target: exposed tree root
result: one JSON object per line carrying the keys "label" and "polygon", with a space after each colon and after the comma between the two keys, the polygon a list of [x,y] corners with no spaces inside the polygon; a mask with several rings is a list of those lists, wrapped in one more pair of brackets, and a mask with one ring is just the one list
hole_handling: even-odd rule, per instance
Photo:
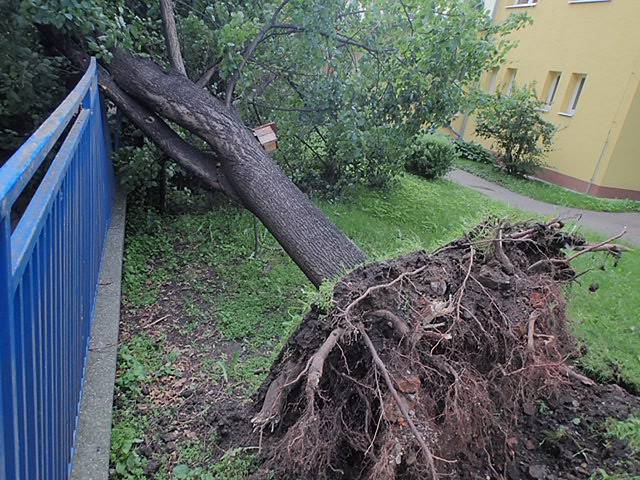
{"label": "exposed tree root", "polygon": [[[278,478],[433,479],[445,476],[468,478],[469,467],[497,475],[508,459],[507,441],[525,403],[553,394],[564,383],[575,381],[585,384],[591,381],[573,370],[567,361],[575,355],[574,342],[567,328],[561,285],[576,276],[569,262],[586,252],[604,250],[617,256],[625,249],[612,243],[615,237],[596,245],[587,245],[583,238],[562,233],[563,223],[556,219],[546,224],[486,222],[466,237],[429,255],[421,251],[393,261],[361,267],[342,280],[334,290],[334,308],[328,312],[312,311],[285,348],[257,398],[262,408],[252,422],[264,435],[264,469],[276,472]],[[565,247],[575,252],[565,257]]]}

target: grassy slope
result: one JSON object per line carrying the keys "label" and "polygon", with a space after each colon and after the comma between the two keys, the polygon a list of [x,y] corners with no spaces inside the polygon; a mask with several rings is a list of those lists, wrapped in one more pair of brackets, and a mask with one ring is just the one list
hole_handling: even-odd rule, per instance
{"label": "grassy slope", "polygon": [[[196,287],[193,293],[199,295],[200,308],[187,301],[183,315],[193,321],[211,321],[225,338],[246,345],[248,354],[226,367],[235,386],[248,394],[260,383],[275,352],[302,317],[304,306],[314,299],[314,291],[297,268],[265,230],[260,227],[261,247],[257,257],[253,253],[253,220],[248,213],[229,207],[204,213],[153,219],[127,236],[124,285],[125,301],[129,308],[144,310],[153,306],[166,282],[179,280]],[[322,207],[344,231],[374,258],[390,257],[421,248],[431,249],[457,237],[488,215],[519,216],[523,214],[472,191],[446,181],[427,182],[409,175],[402,178],[398,186],[387,192],[361,192],[349,203],[322,203]],[[604,378],[618,377],[640,388],[639,334],[636,310],[640,310],[640,294],[634,286],[640,267],[640,255],[634,252],[625,256],[618,267],[608,272],[597,271],[584,276],[582,285],[571,288],[571,314],[577,319],[576,329],[590,349],[583,361],[589,370]],[[131,400],[115,412],[116,432],[133,425],[129,436],[141,437],[148,418],[136,412],[136,400]],[[124,347],[151,372],[159,359],[148,358],[137,346],[134,337]],[[193,446],[178,446],[179,461],[196,468],[204,468],[189,453]],[[595,294],[588,293],[587,286],[596,280],[602,286]],[[242,477],[215,474],[213,478],[229,479]],[[162,343],[159,339],[158,353],[166,357],[170,352],[162,352]],[[120,358],[120,377],[127,373]],[[589,266],[594,261],[585,259],[582,266]],[[215,364],[211,374],[220,375]]]}
{"label": "grassy slope", "polygon": [[571,191],[558,186],[538,181],[510,176],[491,165],[484,164],[462,159],[457,159],[454,164],[459,168],[503,186],[508,189],[534,199],[557,205],[597,211],[616,212],[640,212],[640,202],[629,200],[623,200],[605,199]]}

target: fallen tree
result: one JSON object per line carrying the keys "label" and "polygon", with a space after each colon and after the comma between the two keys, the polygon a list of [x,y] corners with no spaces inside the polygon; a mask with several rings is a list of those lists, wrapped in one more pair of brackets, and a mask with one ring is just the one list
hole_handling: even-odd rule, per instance
{"label": "fallen tree", "polygon": [[[297,99],[289,108],[305,116],[329,153],[328,164],[341,162],[315,122],[334,122],[341,114],[374,107],[369,117],[355,118],[355,123],[372,122],[385,126],[415,118],[411,125],[442,121],[460,109],[465,84],[475,81],[485,67],[497,61],[510,45],[497,39],[522,23],[510,20],[504,25],[494,25],[481,8],[465,0],[453,3],[434,0],[423,5],[363,4],[361,10],[342,3],[330,4],[310,2],[294,4],[287,0],[264,6],[255,18],[239,26],[235,32],[244,44],[239,52],[234,49],[233,37],[218,47],[224,53],[191,79],[187,75],[194,69],[185,61],[172,0],[160,0],[164,42],[171,69],[161,68],[157,58],[144,58],[130,53],[139,37],[121,29],[125,10],[118,5],[111,14],[90,2],[66,13],[64,4],[56,11],[34,4],[32,15],[42,38],[41,44],[49,51],[60,52],[80,67],[87,67],[89,45],[108,59],[101,70],[100,85],[106,95],[163,153],[201,180],[208,189],[220,190],[252,212],[274,236],[315,286],[364,262],[366,255],[301,192],[262,148],[240,115],[252,109],[259,119],[257,98]],[[455,41],[455,51],[407,48],[418,38],[427,39]],[[157,34],[140,17],[141,10],[148,14],[148,6],[131,4],[131,21],[138,31],[146,29],[150,38]],[[187,17],[205,38],[209,27],[227,36],[225,24],[207,27],[191,5]],[[232,3],[213,17],[228,17],[229,23],[239,20],[234,11],[246,7]],[[205,149],[187,141],[174,129],[175,124],[205,142]],[[278,63],[286,49],[301,52],[283,66]],[[384,79],[381,74],[391,68],[395,76]],[[296,131],[292,134],[319,155]],[[214,4],[197,13],[209,16]],[[410,26],[411,35],[404,35],[403,24]],[[279,110],[280,106],[266,107],[267,113]],[[306,70],[290,61],[306,62]],[[305,83],[311,80],[310,92],[305,92]],[[416,95],[420,95],[422,104],[416,105]],[[445,77],[457,78],[456,82],[448,82]],[[158,46],[151,40],[150,50]]]}

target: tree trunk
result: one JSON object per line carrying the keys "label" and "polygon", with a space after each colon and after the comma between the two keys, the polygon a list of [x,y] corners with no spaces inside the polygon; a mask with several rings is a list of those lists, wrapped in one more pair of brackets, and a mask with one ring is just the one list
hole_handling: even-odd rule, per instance
{"label": "tree trunk", "polygon": [[343,233],[297,188],[263,149],[250,130],[244,126],[235,111],[179,73],[167,73],[151,60],[137,58],[125,51],[117,50],[109,70],[118,86],[152,110],[197,134],[218,152],[219,165],[211,164],[211,169],[219,168],[240,202],[258,217],[314,285],[318,285],[324,280],[340,275],[345,270],[363,263],[366,257],[362,251]]}

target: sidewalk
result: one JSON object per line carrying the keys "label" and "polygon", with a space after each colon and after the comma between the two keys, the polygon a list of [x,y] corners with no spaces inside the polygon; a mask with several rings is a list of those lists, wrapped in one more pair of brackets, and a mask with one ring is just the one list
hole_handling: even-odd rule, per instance
{"label": "sidewalk", "polygon": [[640,213],[617,213],[599,212],[559,206],[535,200],[512,191],[462,170],[455,169],[447,175],[447,179],[477,191],[493,199],[504,202],[511,206],[519,209],[533,212],[544,215],[560,216],[583,215],[579,223],[587,229],[605,235],[612,236],[620,232],[623,228],[627,227],[627,232],[622,240],[640,246]]}

